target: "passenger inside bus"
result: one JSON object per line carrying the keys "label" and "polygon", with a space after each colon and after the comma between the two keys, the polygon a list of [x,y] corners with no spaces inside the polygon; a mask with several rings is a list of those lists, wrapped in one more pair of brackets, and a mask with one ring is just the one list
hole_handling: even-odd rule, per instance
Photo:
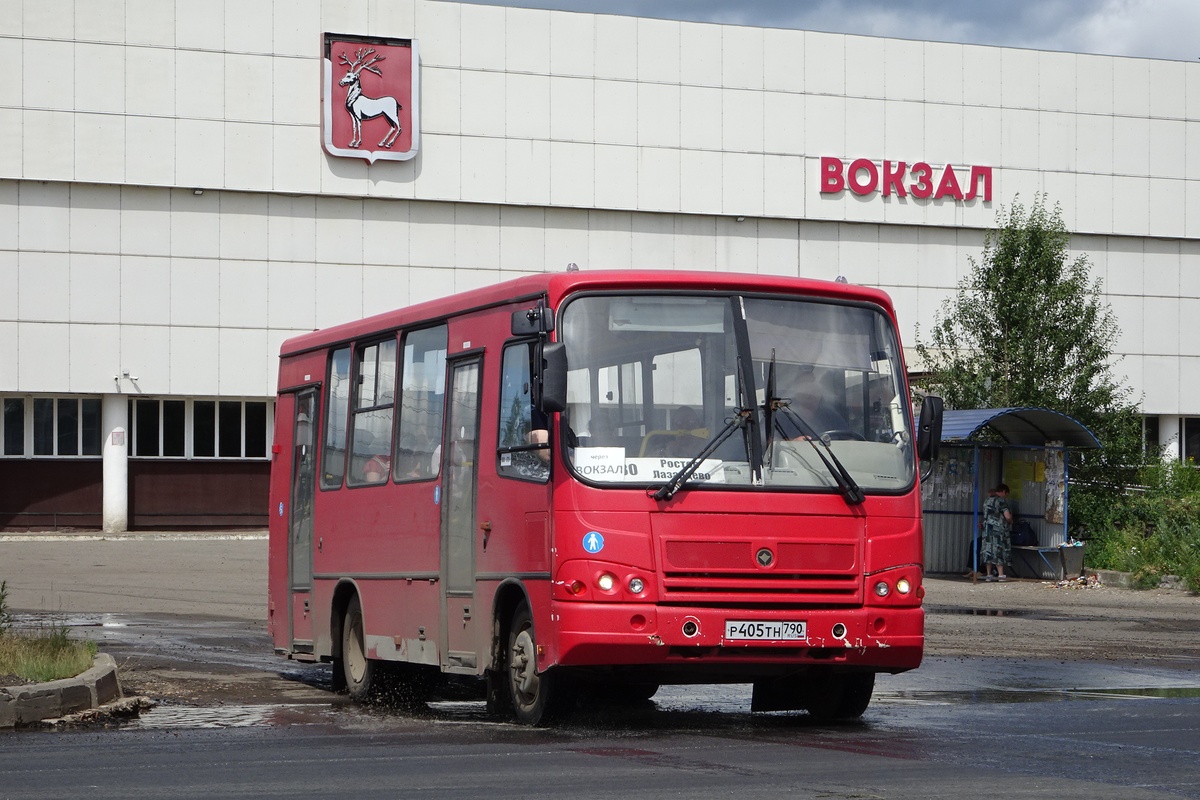
{"label": "passenger inside bus", "polygon": [[549,431],[544,427],[538,427],[531,430],[527,437],[528,443],[539,447],[535,451],[539,459],[544,463],[548,463],[550,459],[549,438]]}
{"label": "passenger inside bus", "polygon": [[377,454],[368,459],[363,468],[363,478],[366,483],[379,483],[384,481],[388,477],[390,459],[385,455]]}
{"label": "passenger inside bus", "polygon": [[598,447],[605,446],[620,446],[617,431],[610,409],[598,409],[593,411],[588,426],[588,434],[586,438],[586,446]]}
{"label": "passenger inside bus", "polygon": [[703,424],[699,414],[693,408],[686,406],[680,406],[673,412],[671,420],[671,429],[683,433],[690,433],[702,428]]}
{"label": "passenger inside bus", "polygon": [[434,454],[435,446],[427,442],[422,443],[415,438],[405,438],[401,440],[397,455],[397,479],[402,481],[430,477],[436,472],[436,466],[434,462]]}
{"label": "passenger inside bus", "polygon": [[694,409],[688,406],[680,406],[671,412],[668,429],[663,431],[653,431],[649,433],[643,447],[644,454],[650,456],[689,457],[693,455],[702,447],[707,436],[700,414]]}

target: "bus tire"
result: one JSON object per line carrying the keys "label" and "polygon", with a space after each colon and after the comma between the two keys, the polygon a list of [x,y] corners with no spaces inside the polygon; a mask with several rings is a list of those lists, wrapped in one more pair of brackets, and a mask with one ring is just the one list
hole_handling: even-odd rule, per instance
{"label": "bus tire", "polygon": [[506,686],[517,721],[526,725],[540,726],[548,724],[561,716],[564,706],[565,686],[560,673],[553,669],[538,673],[537,647],[531,612],[526,604],[522,604],[515,612],[510,626],[505,658]]}
{"label": "bus tire", "polygon": [[342,694],[347,692],[347,686],[345,676],[344,659],[339,656],[335,656],[331,662],[331,690],[336,694]]}
{"label": "bus tire", "polygon": [[589,686],[591,697],[598,702],[618,706],[634,706],[648,703],[660,688],[660,684],[651,682],[615,679],[607,681],[602,681]]}
{"label": "bus tire", "polygon": [[649,702],[660,689],[660,684],[651,682],[629,682],[620,684],[620,702],[628,704],[637,704]]}
{"label": "bus tire", "polygon": [[509,681],[507,670],[487,670],[486,675],[486,711],[489,716],[499,720],[508,720],[512,718],[514,709],[509,688]]}
{"label": "bus tire", "polygon": [[828,675],[813,682],[806,696],[805,707],[809,715],[818,721],[825,722],[856,720],[864,714],[872,697],[876,674],[867,672]]}
{"label": "bus tire", "polygon": [[341,670],[349,696],[356,701],[369,700],[376,691],[379,680],[379,665],[367,657],[363,619],[360,600],[356,595],[350,601],[347,607],[342,628],[342,641]]}

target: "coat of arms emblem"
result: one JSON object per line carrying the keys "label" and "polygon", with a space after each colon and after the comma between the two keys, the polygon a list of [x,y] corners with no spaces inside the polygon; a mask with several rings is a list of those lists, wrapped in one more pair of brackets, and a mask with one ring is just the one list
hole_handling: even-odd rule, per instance
{"label": "coat of arms emblem", "polygon": [[323,104],[322,127],[324,149],[332,156],[363,158],[370,163],[379,160],[406,160],[416,156],[419,140],[418,117],[418,85],[419,63],[415,40],[355,36],[326,33],[324,37],[323,60]]}

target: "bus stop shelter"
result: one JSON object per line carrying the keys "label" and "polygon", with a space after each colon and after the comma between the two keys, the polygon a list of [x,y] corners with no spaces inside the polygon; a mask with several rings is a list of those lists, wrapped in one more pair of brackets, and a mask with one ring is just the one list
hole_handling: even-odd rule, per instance
{"label": "bus stop shelter", "polygon": [[964,573],[974,565],[974,543],[979,534],[986,492],[1002,481],[1010,487],[1009,499],[1016,519],[1028,522],[1036,536],[1036,545],[1014,547],[1011,573],[1019,577],[1055,579],[1078,576],[1082,571],[1083,545],[1069,541],[1067,505],[1070,449],[1099,449],[1100,443],[1090,430],[1070,416],[1045,408],[1017,407],[945,411],[940,452],[929,478],[921,485],[925,538],[925,567],[927,573]]}

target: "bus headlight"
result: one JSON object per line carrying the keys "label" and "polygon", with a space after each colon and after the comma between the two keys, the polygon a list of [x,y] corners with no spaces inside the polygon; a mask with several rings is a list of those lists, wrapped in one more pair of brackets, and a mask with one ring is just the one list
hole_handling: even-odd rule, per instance
{"label": "bus headlight", "polygon": [[632,577],[629,582],[628,587],[630,594],[641,594],[645,588],[645,583],[640,577]]}
{"label": "bus headlight", "polygon": [[608,592],[612,591],[615,584],[615,577],[611,574],[606,572],[601,574],[597,579],[597,586],[601,591]]}
{"label": "bus headlight", "polygon": [[869,605],[902,608],[912,608],[920,605],[924,592],[921,582],[920,567],[905,566],[899,568],[891,569],[872,575],[867,585],[865,602]]}

